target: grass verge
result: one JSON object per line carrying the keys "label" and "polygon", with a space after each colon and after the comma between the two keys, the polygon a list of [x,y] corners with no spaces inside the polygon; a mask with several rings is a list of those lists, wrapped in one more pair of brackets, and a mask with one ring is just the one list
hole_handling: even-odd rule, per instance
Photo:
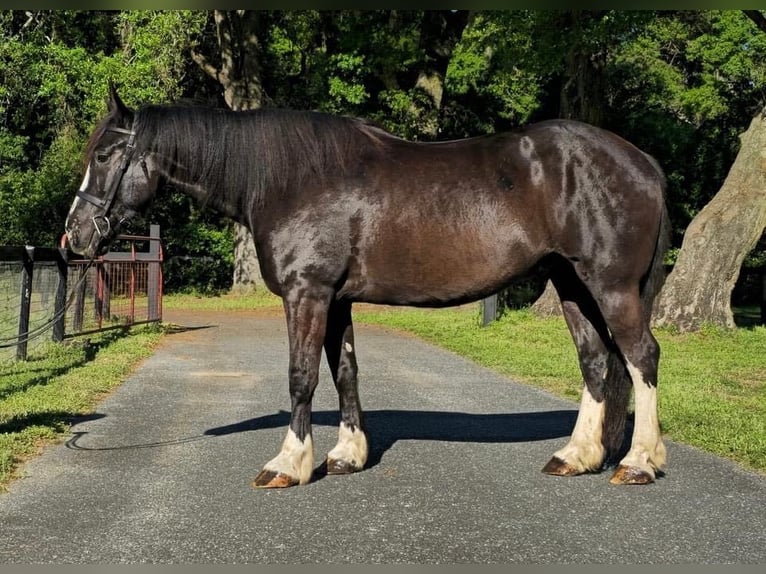
{"label": "grass verge", "polygon": [[112,330],[63,344],[50,343],[40,347],[30,354],[27,361],[0,360],[0,490],[15,476],[20,462],[37,453],[43,445],[53,442],[67,432],[72,420],[90,415],[96,403],[123,381],[139,361],[151,354],[162,333],[161,326],[145,325],[126,330]]}
{"label": "grass verge", "polygon": [[224,311],[229,310],[282,309],[281,299],[264,289],[260,289],[254,293],[243,295],[224,294],[216,296],[203,296],[191,294],[171,294],[163,296],[163,309],[202,310]]}

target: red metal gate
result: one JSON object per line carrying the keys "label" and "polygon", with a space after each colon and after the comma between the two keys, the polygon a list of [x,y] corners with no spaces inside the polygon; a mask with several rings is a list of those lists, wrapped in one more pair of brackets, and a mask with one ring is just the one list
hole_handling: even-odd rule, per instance
{"label": "red metal gate", "polygon": [[[108,328],[150,322],[162,321],[162,311],[163,277],[162,272],[163,252],[158,225],[151,225],[149,236],[129,235],[118,235],[111,250],[96,260],[87,272],[87,276],[78,285],[78,280],[90,261],[83,259],[69,259],[69,287],[67,299],[74,298],[65,318],[65,338]],[[66,235],[62,239],[62,248],[66,243]]]}

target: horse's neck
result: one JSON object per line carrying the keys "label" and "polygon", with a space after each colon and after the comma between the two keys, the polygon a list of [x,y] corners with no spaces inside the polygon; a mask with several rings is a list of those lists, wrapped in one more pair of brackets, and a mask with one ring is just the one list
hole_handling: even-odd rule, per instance
{"label": "horse's neck", "polygon": [[168,184],[189,196],[201,206],[214,209],[223,215],[232,219],[243,224],[244,213],[240,206],[231,204],[211,193],[205,183],[195,182],[190,181],[185,170],[176,169],[171,172],[163,174],[167,183]]}

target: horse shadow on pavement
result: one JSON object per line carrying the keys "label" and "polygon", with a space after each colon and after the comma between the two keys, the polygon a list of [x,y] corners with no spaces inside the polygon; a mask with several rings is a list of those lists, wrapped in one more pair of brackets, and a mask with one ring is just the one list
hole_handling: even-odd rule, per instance
{"label": "horse shadow on pavement", "polygon": [[[370,449],[366,469],[378,465],[384,454],[400,440],[486,443],[518,443],[542,441],[570,436],[577,417],[577,410],[572,409],[514,413],[472,413],[443,411],[394,410],[385,409],[365,411],[364,416],[365,427],[370,439]],[[290,418],[289,411],[280,411],[227,425],[210,428],[197,435],[132,444],[91,446],[81,445],[80,441],[90,433],[73,430],[73,436],[64,444],[68,449],[84,451],[101,451],[158,448],[241,433],[288,427]],[[315,411],[312,415],[312,425],[336,427],[340,421],[338,410]],[[633,417],[629,415],[626,426],[626,438],[621,451],[622,455],[626,451],[633,425]],[[313,481],[320,479],[327,473],[324,462],[314,472]],[[98,418],[104,415],[93,415]]]}
{"label": "horse shadow on pavement", "polygon": [[[577,410],[559,410],[521,413],[503,413],[481,414],[459,412],[404,410],[371,410],[364,412],[364,425],[370,439],[370,450],[366,468],[370,468],[379,463],[384,453],[400,440],[424,440],[454,442],[502,443],[531,442],[565,437],[571,434],[577,415]],[[290,413],[285,410],[273,414],[257,417],[229,425],[208,429],[204,434],[208,436],[220,436],[289,426]],[[338,411],[317,411],[312,414],[312,424],[337,427],[340,421]]]}

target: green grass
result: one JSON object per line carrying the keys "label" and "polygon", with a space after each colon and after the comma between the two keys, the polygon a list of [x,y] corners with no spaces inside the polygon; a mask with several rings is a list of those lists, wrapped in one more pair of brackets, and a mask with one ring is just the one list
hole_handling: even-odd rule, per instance
{"label": "green grass", "polygon": [[254,293],[246,295],[238,295],[226,294],[215,296],[202,296],[190,294],[172,294],[163,296],[163,309],[171,310],[175,309],[192,310],[196,309],[221,311],[234,310],[276,308],[282,309],[281,299],[264,289],[259,289]]}
{"label": "green grass", "polygon": [[105,395],[122,382],[140,360],[150,355],[163,330],[155,324],[126,330],[112,330],[64,344],[49,343],[33,351],[26,361],[0,360],[0,488],[4,487],[13,477],[21,461],[37,453],[43,445],[61,438],[68,430],[72,420],[92,413],[95,406]]}

